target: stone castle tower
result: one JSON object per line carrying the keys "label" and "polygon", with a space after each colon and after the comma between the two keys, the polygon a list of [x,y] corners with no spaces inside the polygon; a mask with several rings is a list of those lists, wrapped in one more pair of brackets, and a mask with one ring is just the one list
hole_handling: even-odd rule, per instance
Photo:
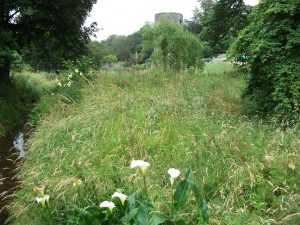
{"label": "stone castle tower", "polygon": [[181,24],[183,23],[183,15],[179,13],[171,12],[162,12],[164,13],[159,13],[155,14],[155,22],[157,22],[160,18],[161,17],[167,17],[171,18],[174,22]]}

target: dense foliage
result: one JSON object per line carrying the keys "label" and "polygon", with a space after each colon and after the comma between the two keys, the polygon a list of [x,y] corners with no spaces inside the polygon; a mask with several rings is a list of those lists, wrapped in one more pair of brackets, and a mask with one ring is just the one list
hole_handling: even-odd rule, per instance
{"label": "dense foliage", "polygon": [[188,68],[193,67],[201,67],[202,57],[201,44],[198,38],[191,33],[185,30],[182,25],[175,23],[168,18],[162,18],[153,26],[149,25],[144,27],[144,43],[142,43],[145,52],[152,52],[153,50],[152,57],[156,63],[162,64],[165,68],[166,67],[179,70],[180,69]]}
{"label": "dense foliage", "polygon": [[249,73],[248,85],[246,94],[253,102],[254,110],[270,115],[277,115],[281,119],[291,121],[299,119],[300,105],[300,5],[300,0],[289,1],[281,0],[262,0],[258,6],[254,9],[251,15],[251,24],[244,30],[231,48],[230,53],[232,58],[240,59],[241,54],[246,52],[247,58],[247,66]]}
{"label": "dense foliage", "polygon": [[243,0],[220,0],[216,1],[210,0],[198,0],[199,6],[195,9],[194,16],[191,20],[187,22],[187,28],[192,32],[198,35],[205,46],[204,51],[204,56],[206,57],[225,52],[233,41],[237,36],[239,31],[245,27],[248,23],[247,16],[251,11],[251,7],[244,4]]}
{"label": "dense foliage", "polygon": [[139,57],[139,54],[141,50],[140,45],[142,41],[142,29],[127,36],[121,35],[110,35],[107,39],[100,42],[98,41],[92,41],[88,44],[89,54],[92,59],[94,63],[98,68],[102,66],[106,61],[105,57],[109,55],[115,55],[119,61],[126,62],[127,65],[130,65],[143,62],[143,58]]}
{"label": "dense foliage", "polygon": [[102,42],[96,41],[90,41],[88,45],[88,54],[89,56],[92,60],[94,65],[99,68],[101,67],[103,58],[108,55],[112,52],[110,48]]}
{"label": "dense foliage", "polygon": [[83,52],[90,35],[96,30],[95,23],[88,27],[82,27],[96,0],[87,0],[77,1],[67,0],[63,1],[33,0],[20,0],[12,1],[4,0],[0,2],[0,14],[1,18],[0,27],[0,81],[4,82],[8,80],[13,51],[24,49],[26,58],[38,69],[55,69],[60,66],[63,59],[73,59]]}

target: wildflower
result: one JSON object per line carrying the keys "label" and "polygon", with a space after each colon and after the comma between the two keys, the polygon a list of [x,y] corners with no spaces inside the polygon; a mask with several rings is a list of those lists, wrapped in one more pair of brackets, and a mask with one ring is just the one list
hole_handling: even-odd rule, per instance
{"label": "wildflower", "polygon": [[80,75],[83,76],[83,74],[84,73],[80,72]]}
{"label": "wildflower", "polygon": [[112,211],[115,206],[116,205],[112,202],[107,201],[103,201],[100,205],[100,208],[109,208],[109,209],[112,214]]}
{"label": "wildflower", "polygon": [[61,84],[63,83],[59,82],[56,84],[61,87],[63,85]]}
{"label": "wildflower", "polygon": [[36,201],[39,203],[41,203],[43,207],[46,207],[46,203],[49,207],[49,200],[50,196],[48,195],[43,196],[42,198],[36,197]]}
{"label": "wildflower", "polygon": [[180,171],[179,170],[174,168],[170,168],[168,171],[168,173],[170,176],[170,181],[172,186],[173,186],[175,178],[176,178],[180,175]]}
{"label": "wildflower", "polygon": [[75,73],[78,73],[80,71],[77,69],[75,69]]}
{"label": "wildflower", "polygon": [[150,165],[149,163],[142,160],[132,160],[130,167],[133,168],[137,167],[141,169],[142,171],[143,180],[144,186],[144,192],[147,198],[148,198],[148,194],[146,182],[146,170]]}
{"label": "wildflower", "polygon": [[124,206],[124,203],[127,197],[126,195],[118,192],[115,192],[112,196],[112,198],[116,198],[115,197],[119,198],[123,206]]}
{"label": "wildflower", "polygon": [[150,165],[149,163],[142,160],[133,160],[131,163],[130,167],[133,168],[137,167],[141,169],[143,174],[147,173],[146,172],[147,167],[151,166]]}

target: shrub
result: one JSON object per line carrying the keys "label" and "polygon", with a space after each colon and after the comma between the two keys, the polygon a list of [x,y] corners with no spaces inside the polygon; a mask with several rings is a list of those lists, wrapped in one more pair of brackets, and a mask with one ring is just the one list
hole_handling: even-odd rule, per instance
{"label": "shrub", "polygon": [[64,67],[66,71],[65,72],[64,70],[62,75],[64,75],[64,72],[68,73],[67,74],[67,76],[71,76],[72,79],[78,81],[87,81],[92,80],[95,78],[95,74],[93,70],[93,66],[94,66],[93,62],[90,58],[86,57],[82,57],[81,59],[77,59],[76,61],[65,61],[64,63]]}

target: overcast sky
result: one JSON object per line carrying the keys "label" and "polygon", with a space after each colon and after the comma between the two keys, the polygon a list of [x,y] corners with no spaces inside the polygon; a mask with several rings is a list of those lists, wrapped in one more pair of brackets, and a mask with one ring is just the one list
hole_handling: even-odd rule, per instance
{"label": "overcast sky", "polygon": [[[155,14],[162,12],[175,12],[183,14],[184,19],[190,19],[193,15],[193,11],[198,4],[196,0],[98,0],[98,3],[94,5],[91,15],[87,20],[86,23],[89,24],[94,21],[98,23],[98,28],[101,29],[97,35],[97,40],[102,40],[106,39],[110,35],[114,34],[121,35],[128,35],[133,33],[138,30],[147,22],[153,23]],[[243,0],[247,4],[254,5],[258,3],[259,0]]]}

